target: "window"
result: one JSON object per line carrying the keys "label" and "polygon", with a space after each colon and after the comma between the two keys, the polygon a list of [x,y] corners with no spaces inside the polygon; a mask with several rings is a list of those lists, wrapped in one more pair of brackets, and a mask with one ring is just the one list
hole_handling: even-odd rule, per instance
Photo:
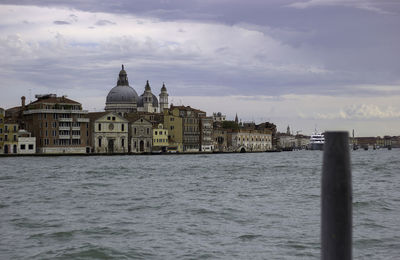
{"label": "window", "polygon": [[13,141],[17,141],[17,135],[14,135],[13,137]]}
{"label": "window", "polygon": [[121,146],[124,147],[125,147],[125,139],[121,139]]}
{"label": "window", "polygon": [[134,127],[134,133],[136,136],[137,131],[136,127],[135,129]]}
{"label": "window", "polygon": [[159,132],[155,131],[155,135],[159,134],[157,133]]}
{"label": "window", "polygon": [[137,142],[135,140],[134,145],[135,149],[137,146]]}
{"label": "window", "polygon": [[33,150],[34,149],[34,145],[33,144],[29,144],[28,147],[29,150]]}
{"label": "window", "polygon": [[122,131],[126,130],[124,128],[126,127],[124,126],[126,125],[122,124],[121,129]]}
{"label": "window", "polygon": [[21,150],[25,150],[26,148],[25,144],[21,144],[20,147]]}
{"label": "window", "polygon": [[107,117],[107,120],[111,120],[111,117]]}
{"label": "window", "polygon": [[173,130],[174,128],[174,126],[170,126],[170,129]]}
{"label": "window", "polygon": [[101,131],[101,124],[99,122],[98,127],[98,131]]}
{"label": "window", "polygon": [[150,145],[150,142],[148,140],[147,142],[147,147],[151,146]]}
{"label": "window", "polygon": [[1,127],[0,130],[0,134],[2,134],[3,129]]}
{"label": "window", "polygon": [[53,122],[52,125],[53,128],[56,128],[57,126],[57,122]]}
{"label": "window", "polygon": [[112,120],[115,121],[117,119],[114,117],[112,117]]}
{"label": "window", "polygon": [[17,130],[17,126],[13,125],[15,126],[13,128],[15,133]]}
{"label": "window", "polygon": [[102,141],[101,136],[98,140],[98,146],[101,147],[102,145]]}
{"label": "window", "polygon": [[149,134],[149,128],[147,128],[147,134]]}

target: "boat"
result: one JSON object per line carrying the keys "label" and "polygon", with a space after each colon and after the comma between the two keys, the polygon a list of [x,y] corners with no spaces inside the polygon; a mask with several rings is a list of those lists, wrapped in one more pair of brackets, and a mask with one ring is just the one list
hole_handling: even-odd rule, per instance
{"label": "boat", "polygon": [[323,133],[318,133],[316,130],[310,137],[309,149],[312,150],[323,150],[324,142],[325,142],[324,135]]}

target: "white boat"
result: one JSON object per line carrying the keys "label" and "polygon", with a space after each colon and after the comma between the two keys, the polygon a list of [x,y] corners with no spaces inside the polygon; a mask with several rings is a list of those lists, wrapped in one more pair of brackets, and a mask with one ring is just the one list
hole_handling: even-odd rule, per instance
{"label": "white boat", "polygon": [[309,149],[312,150],[323,150],[324,143],[325,141],[323,132],[322,134],[315,131],[310,137]]}

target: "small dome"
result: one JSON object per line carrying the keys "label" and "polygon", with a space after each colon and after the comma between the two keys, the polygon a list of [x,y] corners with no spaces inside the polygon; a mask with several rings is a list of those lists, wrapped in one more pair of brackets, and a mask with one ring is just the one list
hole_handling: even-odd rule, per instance
{"label": "small dome", "polygon": [[[138,103],[137,101],[137,106],[140,107],[144,107],[144,103],[143,98],[144,94],[142,94],[139,98]],[[157,97],[153,94],[152,95],[152,100],[153,98],[152,105],[154,107],[158,107],[158,101]]]}

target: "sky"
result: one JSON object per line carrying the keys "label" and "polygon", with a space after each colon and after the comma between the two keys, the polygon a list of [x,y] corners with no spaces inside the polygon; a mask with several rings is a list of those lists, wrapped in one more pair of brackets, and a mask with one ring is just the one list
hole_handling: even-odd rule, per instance
{"label": "sky", "polygon": [[103,111],[108,93],[116,84],[119,71],[123,63],[131,85],[140,96],[148,79],[154,95],[158,95],[164,81],[168,90],[170,104],[187,105],[206,111],[209,116],[214,112],[222,112],[232,121],[237,113],[242,122],[253,121],[257,123],[268,121],[275,123],[280,131],[285,132],[288,124],[293,132],[309,135],[314,131],[345,130],[351,132],[354,128],[356,136],[400,135],[400,1],[396,0],[220,0],[161,0],[157,1],[99,0],[1,0],[0,7],[0,107],[7,108],[19,105],[21,95],[33,101],[35,94],[53,93],[66,96],[83,104],[84,109],[91,111]]}

